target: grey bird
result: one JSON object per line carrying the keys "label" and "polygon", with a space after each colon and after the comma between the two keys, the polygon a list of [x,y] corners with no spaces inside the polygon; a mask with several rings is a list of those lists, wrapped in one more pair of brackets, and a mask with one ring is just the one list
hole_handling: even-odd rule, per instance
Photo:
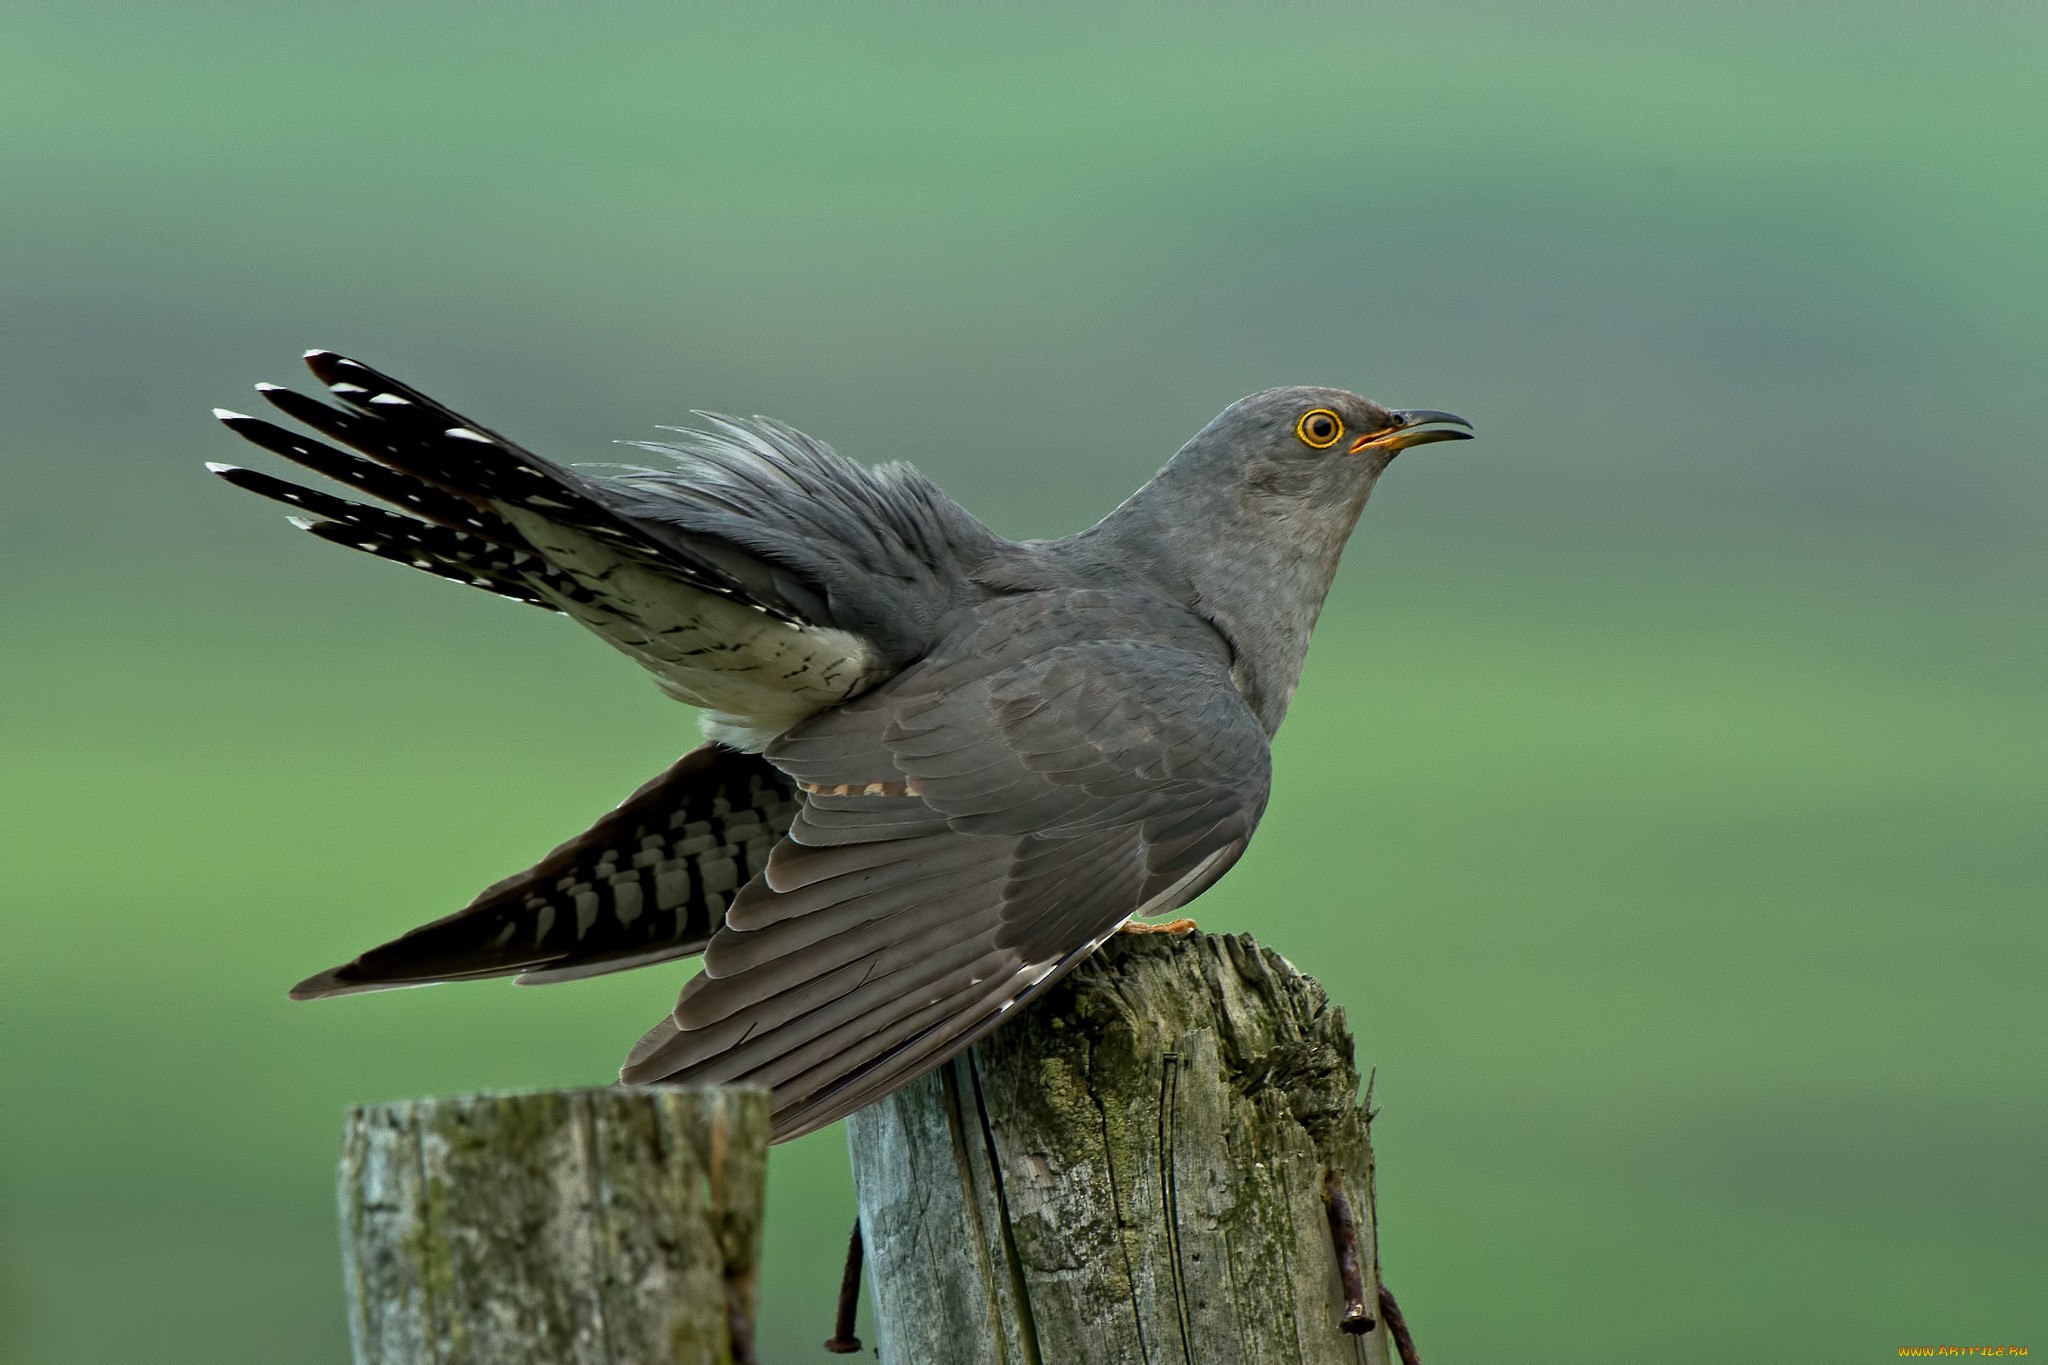
{"label": "grey bird", "polygon": [[293,522],[319,537],[570,617],[648,669],[667,694],[701,710],[706,740],[580,835],[468,905],[294,987],[295,999],[513,974],[524,984],[562,981],[702,954],[673,1011],[633,1047],[620,1075],[626,1082],[746,1083],[769,1087],[776,1141],[813,1131],[897,1089],[967,1047],[1127,925],[1179,909],[1223,876],[1245,849],[1269,796],[1271,738],[1283,721],[1340,554],[1378,477],[1401,449],[1467,436],[1470,423],[1442,411],[1392,410],[1336,388],[1279,387],[1234,402],[1185,444],[1153,479],[1092,528],[1064,539],[1015,542],[995,534],[907,465],[864,468],[782,422],[696,414],[705,427],[639,445],[667,467],[574,469],[553,463],[356,361],[316,350],[305,361],[336,403],[261,384],[268,403],[351,452],[256,417],[215,410],[237,435],[388,506],[370,506],[242,467],[208,465],[226,481],[300,509]]}

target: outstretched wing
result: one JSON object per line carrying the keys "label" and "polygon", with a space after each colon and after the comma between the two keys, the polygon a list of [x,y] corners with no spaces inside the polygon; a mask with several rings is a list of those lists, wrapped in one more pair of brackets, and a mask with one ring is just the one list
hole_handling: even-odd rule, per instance
{"label": "outstretched wing", "polygon": [[1266,801],[1269,776],[1268,738],[1230,681],[1227,648],[1204,623],[1163,605],[1094,590],[999,598],[935,657],[871,693],[803,724],[772,745],[765,756],[799,783],[804,805],[761,876],[741,891],[672,1015],[640,1042],[621,1074],[626,1081],[743,1082],[771,1086],[776,1140],[799,1136],[892,1091],[966,1046],[1086,956],[1129,917],[1174,909],[1217,879],[1243,851]]}
{"label": "outstretched wing", "polygon": [[694,954],[708,942],[738,887],[759,872],[797,809],[793,783],[760,757],[706,744],[686,755],[585,832],[557,848],[533,868],[487,888],[465,909],[419,928],[296,985],[290,994],[301,999],[518,973],[522,985],[586,977]]}

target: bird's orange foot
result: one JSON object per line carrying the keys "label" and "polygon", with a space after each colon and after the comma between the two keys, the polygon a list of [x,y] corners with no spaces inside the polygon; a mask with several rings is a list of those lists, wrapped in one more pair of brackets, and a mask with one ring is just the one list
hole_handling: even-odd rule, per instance
{"label": "bird's orange foot", "polygon": [[1125,922],[1117,932],[1123,935],[1137,935],[1166,934],[1181,936],[1194,932],[1198,927],[1196,921],[1190,918],[1181,918],[1163,923]]}

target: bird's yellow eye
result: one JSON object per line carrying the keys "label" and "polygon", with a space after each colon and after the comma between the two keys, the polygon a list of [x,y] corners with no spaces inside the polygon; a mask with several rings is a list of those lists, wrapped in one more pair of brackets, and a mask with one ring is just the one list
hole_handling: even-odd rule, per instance
{"label": "bird's yellow eye", "polygon": [[1330,409],[1318,408],[1305,413],[1298,421],[1295,429],[1297,437],[1305,444],[1316,449],[1325,449],[1333,445],[1342,437],[1344,429],[1342,419]]}

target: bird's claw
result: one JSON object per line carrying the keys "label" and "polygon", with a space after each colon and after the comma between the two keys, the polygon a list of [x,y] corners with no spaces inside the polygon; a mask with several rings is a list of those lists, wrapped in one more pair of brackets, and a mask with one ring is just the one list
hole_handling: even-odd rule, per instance
{"label": "bird's claw", "polygon": [[1164,934],[1184,936],[1193,932],[1198,928],[1196,921],[1191,918],[1180,918],[1163,923],[1126,922],[1116,931],[1122,935],[1141,935]]}

